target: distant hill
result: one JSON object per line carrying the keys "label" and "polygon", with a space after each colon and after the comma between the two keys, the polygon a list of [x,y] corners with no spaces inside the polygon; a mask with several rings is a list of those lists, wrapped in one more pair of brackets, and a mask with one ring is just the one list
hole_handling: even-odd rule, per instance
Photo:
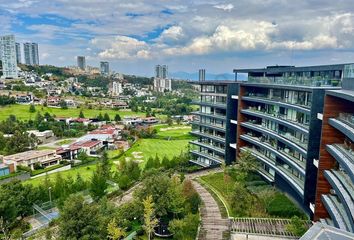
{"label": "distant hill", "polygon": [[[179,71],[181,72],[177,72],[169,73],[169,76],[172,78],[178,79],[195,80],[199,80],[199,76],[198,72],[192,73],[185,72]],[[233,80],[235,79],[235,75],[232,73],[218,73],[220,74],[214,73],[207,73],[206,71],[206,80]],[[248,78],[244,75],[238,74],[238,80],[245,80]]]}

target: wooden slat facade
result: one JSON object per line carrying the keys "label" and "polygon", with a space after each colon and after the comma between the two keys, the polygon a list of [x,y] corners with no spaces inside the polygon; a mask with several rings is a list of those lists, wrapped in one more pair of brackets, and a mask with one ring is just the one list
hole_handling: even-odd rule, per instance
{"label": "wooden slat facade", "polygon": [[353,103],[343,99],[334,96],[326,95],[325,100],[323,115],[322,129],[322,133],[320,149],[320,156],[318,170],[316,191],[315,212],[314,216],[314,220],[317,221],[321,218],[328,218],[329,215],[323,204],[321,200],[321,194],[327,194],[330,192],[331,186],[325,178],[323,174],[325,170],[329,170],[334,168],[336,164],[336,160],[328,153],[326,149],[326,145],[344,142],[345,136],[341,132],[329,125],[328,120],[331,118],[335,118],[339,116],[339,113],[343,113],[348,112],[349,109],[353,110]]}

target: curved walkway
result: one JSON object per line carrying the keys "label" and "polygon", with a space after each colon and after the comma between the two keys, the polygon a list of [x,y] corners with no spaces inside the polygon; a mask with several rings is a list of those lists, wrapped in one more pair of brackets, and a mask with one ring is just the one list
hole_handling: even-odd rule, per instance
{"label": "curved walkway", "polygon": [[202,220],[200,229],[198,239],[203,240],[223,240],[223,232],[229,232],[230,220],[228,219],[223,219],[222,217],[217,203],[210,193],[200,184],[193,180],[192,182],[194,187],[200,196],[204,204],[202,205],[201,210],[201,214]]}

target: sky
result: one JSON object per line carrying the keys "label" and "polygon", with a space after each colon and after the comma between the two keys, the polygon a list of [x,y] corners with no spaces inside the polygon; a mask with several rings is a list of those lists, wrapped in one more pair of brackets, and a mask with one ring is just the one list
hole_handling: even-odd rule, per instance
{"label": "sky", "polygon": [[85,55],[89,65],[98,66],[100,61],[110,61],[111,69],[119,72],[140,75],[153,76],[155,64],[168,64],[170,72],[196,72],[201,68],[205,68],[207,73],[231,73],[234,68],[264,67],[268,65],[294,65],[298,66],[354,62],[354,5],[352,0],[225,0],[72,0],[0,0],[0,35],[14,34],[17,42],[39,42],[40,63],[61,66],[76,65],[76,56]]}

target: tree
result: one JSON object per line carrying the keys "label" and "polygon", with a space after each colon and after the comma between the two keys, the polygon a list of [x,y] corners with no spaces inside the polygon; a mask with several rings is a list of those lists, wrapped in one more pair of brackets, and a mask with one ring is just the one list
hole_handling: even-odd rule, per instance
{"label": "tree", "polygon": [[63,109],[68,109],[67,102],[63,100],[61,100],[59,104],[59,106]]}
{"label": "tree", "polygon": [[238,164],[238,168],[247,175],[249,172],[254,170],[259,166],[259,162],[257,161],[256,157],[253,156],[250,151],[242,151],[239,155],[239,156],[237,160]]}
{"label": "tree", "polygon": [[96,169],[91,179],[90,188],[90,192],[92,196],[95,200],[97,200],[101,198],[105,195],[105,190],[108,188],[107,179],[105,175],[101,165],[99,164]]}
{"label": "tree", "polygon": [[106,121],[109,122],[110,120],[110,118],[108,114],[109,113],[105,113],[103,118],[105,122]]}
{"label": "tree", "polygon": [[302,236],[307,230],[307,228],[304,221],[302,220],[297,216],[293,216],[290,221],[290,222],[286,227],[287,230],[292,233],[296,236]]}
{"label": "tree", "polygon": [[171,117],[172,116],[168,116],[166,120],[166,122],[170,127],[173,123],[173,121]]}
{"label": "tree", "polygon": [[114,119],[116,122],[120,122],[121,120],[121,116],[118,114],[116,114]]}
{"label": "tree", "polygon": [[196,239],[195,235],[197,231],[199,223],[199,216],[196,214],[188,214],[185,218],[181,219],[175,219],[169,222],[169,231],[174,234],[173,238],[175,239],[179,239],[190,240]]}
{"label": "tree", "polygon": [[31,104],[29,108],[29,112],[32,113],[36,112],[36,110],[34,104]]}
{"label": "tree", "polygon": [[125,230],[119,227],[118,226],[114,217],[109,223],[107,227],[108,234],[108,238],[112,240],[118,240],[126,236],[126,234]]}
{"label": "tree", "polygon": [[90,204],[86,203],[82,195],[70,195],[67,201],[63,208],[60,212],[59,225],[59,231],[61,239],[100,239],[99,218],[98,209],[95,204]]}
{"label": "tree", "polygon": [[80,118],[85,118],[84,114],[82,110],[80,110],[79,117]]}
{"label": "tree", "polygon": [[154,231],[154,229],[156,226],[158,222],[159,221],[155,218],[154,209],[154,204],[153,199],[151,195],[150,195],[145,199],[143,200],[144,212],[144,223],[143,227],[147,235],[149,240],[151,239],[151,236]]}

